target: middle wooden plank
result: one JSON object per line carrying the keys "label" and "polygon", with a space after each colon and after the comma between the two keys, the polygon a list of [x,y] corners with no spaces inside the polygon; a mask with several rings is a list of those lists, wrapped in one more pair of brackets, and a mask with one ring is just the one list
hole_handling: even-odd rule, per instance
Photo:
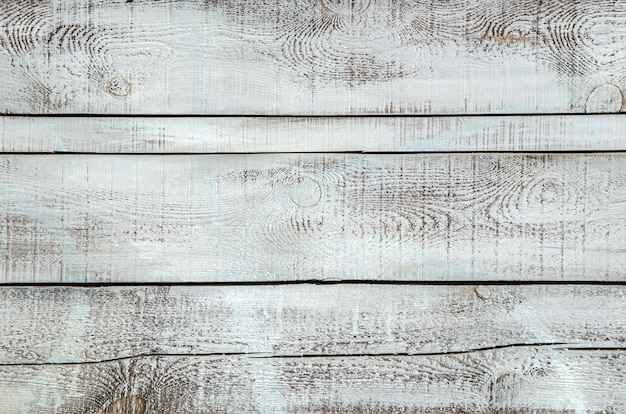
{"label": "middle wooden plank", "polygon": [[0,158],[0,280],[4,283],[113,282],[239,282],[338,279],[424,281],[533,280],[623,281],[626,264],[626,153],[597,154],[490,154],[356,155],[327,154],[115,156],[107,155],[6,155]]}

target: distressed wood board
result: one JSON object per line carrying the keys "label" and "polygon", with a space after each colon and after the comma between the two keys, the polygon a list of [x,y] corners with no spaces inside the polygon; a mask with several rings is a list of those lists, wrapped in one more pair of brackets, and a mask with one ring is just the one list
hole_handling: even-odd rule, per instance
{"label": "distressed wood board", "polygon": [[0,279],[4,283],[115,282],[233,282],[319,280],[477,281],[484,280],[623,281],[626,264],[626,153],[573,154],[472,154],[392,155],[308,154],[208,155],[3,155],[0,160]]}
{"label": "distressed wood board", "polygon": [[419,356],[287,358],[261,358],[222,356],[182,356],[142,357],[96,364],[0,366],[0,393],[3,413],[77,413],[274,413],[448,413],[452,414],[531,413],[624,413],[626,354],[620,350],[570,350],[551,347],[503,349],[455,355]]}
{"label": "distressed wood board", "polygon": [[571,116],[556,115],[552,116],[404,117],[138,117],[0,117],[0,151],[16,153],[41,152],[103,153],[220,153],[401,152],[533,151],[619,151],[626,148],[626,116],[594,115]]}
{"label": "distressed wood board", "polygon": [[38,2],[19,0],[0,3],[0,112],[31,114],[83,113],[100,114],[253,114],[290,115],[552,113],[619,112],[625,109],[626,65],[626,2],[610,0],[482,0],[469,2],[458,0],[357,0],[227,1],[199,0],[43,0]]}
{"label": "distressed wood board", "polygon": [[607,0],[351,0],[43,0],[0,2],[0,157],[0,414],[242,413],[605,414],[626,412],[626,219],[626,94],[626,2]]}
{"label": "distressed wood board", "polygon": [[297,284],[266,286],[147,286],[83,287],[0,287],[0,364],[68,364],[91,363],[151,355],[196,355],[241,354],[262,357],[410,354],[408,355],[459,354],[491,349],[531,346],[555,346],[576,348],[613,349],[622,348],[626,339],[626,320],[615,316],[626,313],[625,285],[442,285]]}

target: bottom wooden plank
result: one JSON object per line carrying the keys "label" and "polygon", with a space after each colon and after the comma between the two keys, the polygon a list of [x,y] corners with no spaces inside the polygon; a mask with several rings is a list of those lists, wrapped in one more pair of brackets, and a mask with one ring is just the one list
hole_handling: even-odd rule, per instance
{"label": "bottom wooden plank", "polygon": [[239,356],[169,356],[132,358],[101,363],[60,365],[21,365],[0,367],[0,413],[137,413],[411,413],[591,413],[620,413],[626,411],[626,353],[617,351],[556,349],[551,347],[513,347],[504,349],[457,354],[422,356],[252,358]]}
{"label": "bottom wooden plank", "polygon": [[93,362],[151,354],[206,354],[239,353],[281,356],[300,355],[449,353],[520,344],[566,344],[577,347],[621,347],[626,341],[626,321],[614,315],[626,315],[626,285],[436,285],[296,284],[271,286],[148,286],[70,287],[0,287],[0,364],[57,363]]}

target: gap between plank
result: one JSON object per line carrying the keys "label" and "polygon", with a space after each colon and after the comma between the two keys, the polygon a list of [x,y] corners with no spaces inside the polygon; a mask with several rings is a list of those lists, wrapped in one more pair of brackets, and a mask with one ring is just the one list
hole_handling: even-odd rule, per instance
{"label": "gap between plank", "polygon": [[562,280],[539,280],[535,281],[525,280],[518,281],[496,280],[436,281],[410,281],[388,280],[312,280],[264,281],[241,281],[219,282],[93,282],[75,283],[60,282],[38,283],[0,283],[0,289],[20,287],[28,288],[71,287],[93,288],[110,287],[141,287],[188,286],[195,287],[249,286],[307,285],[390,285],[423,286],[474,286],[478,285],[495,286],[558,285],[588,285],[611,286],[626,286],[626,281]]}
{"label": "gap between plank", "polygon": [[0,117],[62,118],[76,117],[79,118],[105,118],[109,117],[114,118],[435,118],[488,117],[555,116],[619,116],[625,114],[622,112],[589,112],[544,112],[532,113],[522,112],[482,113],[472,113],[468,114],[460,113],[440,113],[418,114],[401,113],[395,114],[378,113],[366,114],[276,114],[160,114],[130,114],[74,113],[42,114],[14,113],[0,113]]}
{"label": "gap between plank", "polygon": [[316,151],[312,152],[302,151],[296,151],[292,152],[284,151],[235,152],[161,152],[157,153],[153,152],[81,152],[65,151],[35,152],[0,152],[0,155],[24,156],[77,155],[86,155],[103,156],[107,155],[124,156],[150,156],[154,157],[163,156],[234,156],[257,155],[292,155],[296,154],[319,155],[428,155],[444,155],[467,154],[502,154],[515,155],[532,154],[536,155],[547,154],[560,154],[558,155],[570,154],[574,155],[581,154],[620,154],[626,152],[626,149],[622,150],[612,150],[569,150],[565,151],[557,150],[547,150],[533,151],[529,150],[517,151],[458,151],[373,151]]}

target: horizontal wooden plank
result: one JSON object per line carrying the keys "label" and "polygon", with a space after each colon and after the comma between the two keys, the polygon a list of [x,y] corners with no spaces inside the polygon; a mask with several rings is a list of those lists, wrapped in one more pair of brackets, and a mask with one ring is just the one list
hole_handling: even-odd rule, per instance
{"label": "horizontal wooden plank", "polygon": [[134,1],[84,0],[36,1],[20,0],[0,3],[0,112],[15,113],[198,114],[380,114],[419,113],[437,114],[486,113],[554,113],[619,112],[625,108],[624,89],[626,85],[626,2],[610,0],[526,0],[432,1],[390,0],[308,0],[276,1],[138,0]]}
{"label": "horizontal wooden plank", "polygon": [[194,156],[36,155],[0,156],[0,280],[6,283],[56,282],[90,282],[263,281],[326,279],[367,280],[578,280],[591,281],[624,280],[626,261],[626,153],[593,154],[518,154],[328,155],[306,154]]}
{"label": "horizontal wooden plank", "polygon": [[562,116],[488,116],[466,117],[183,117],[10,117],[0,117],[0,152],[167,153],[231,153],[306,152],[437,152],[456,151],[605,151],[626,149],[626,117],[601,115]]}
{"label": "horizontal wooden plank", "polygon": [[298,284],[273,286],[210,286],[60,287],[0,287],[0,364],[59,364],[93,362],[155,354],[243,354],[262,356],[409,354],[444,354],[525,344],[557,344],[570,347],[614,348],[623,346],[626,339],[626,320],[616,316],[626,313],[625,286],[585,285],[429,285],[365,285],[355,284],[323,285]]}
{"label": "horizontal wooden plank", "polygon": [[201,413],[376,413],[498,413],[517,414],[533,412],[550,413],[618,413],[626,411],[626,354],[622,351],[587,351],[538,348],[520,349],[507,349],[457,355],[428,356],[300,358],[188,357],[151,357],[84,365],[0,366],[0,412],[13,414],[26,413]]}

